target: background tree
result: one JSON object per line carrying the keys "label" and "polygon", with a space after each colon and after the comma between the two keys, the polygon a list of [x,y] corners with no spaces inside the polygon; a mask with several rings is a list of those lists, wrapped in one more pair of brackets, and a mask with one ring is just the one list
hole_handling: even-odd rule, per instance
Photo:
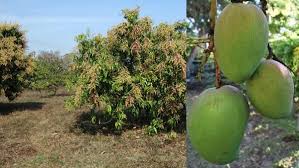
{"label": "background tree", "polygon": [[28,85],[28,78],[32,72],[32,63],[31,58],[25,55],[26,42],[24,33],[21,29],[19,25],[13,24],[1,23],[0,26],[0,89],[0,93],[4,92],[6,97],[11,101],[11,100],[15,99],[25,86]]}
{"label": "background tree", "polygon": [[66,78],[68,74],[68,60],[60,55],[59,52],[47,51],[41,51],[36,57],[35,55],[34,62],[35,66],[32,78],[31,79],[31,83],[30,85],[31,89],[39,90],[40,91],[45,90],[50,91],[52,95],[53,94],[55,95],[58,88],[65,85]]}
{"label": "background tree", "polygon": [[[189,30],[188,33],[197,36],[201,36],[207,34],[209,30],[209,18],[210,4],[210,0],[187,0],[187,18],[190,24]],[[227,0],[219,0],[217,1],[218,5],[218,10],[220,10],[220,11],[231,1]]]}

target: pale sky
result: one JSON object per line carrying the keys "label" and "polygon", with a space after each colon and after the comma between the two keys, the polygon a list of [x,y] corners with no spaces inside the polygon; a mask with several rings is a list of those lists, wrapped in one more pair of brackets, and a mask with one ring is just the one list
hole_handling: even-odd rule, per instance
{"label": "pale sky", "polygon": [[139,6],[141,11],[141,16],[150,16],[155,24],[162,22],[172,23],[176,21],[185,19],[186,11],[186,0],[165,0],[161,1],[155,0],[63,0],[52,0],[48,1],[36,0],[0,0],[0,22],[6,22],[19,23],[26,32],[26,35],[28,43],[28,52],[33,51],[50,50],[59,51],[63,54],[71,51],[76,46],[75,37],[79,34],[84,33],[89,29],[92,34],[96,34],[100,33],[104,35],[113,26],[119,23],[123,20],[121,10],[125,8],[134,8]]}

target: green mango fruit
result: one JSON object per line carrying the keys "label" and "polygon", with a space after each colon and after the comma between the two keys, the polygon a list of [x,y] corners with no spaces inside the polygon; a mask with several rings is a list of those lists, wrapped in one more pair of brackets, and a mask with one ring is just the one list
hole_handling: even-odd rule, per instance
{"label": "green mango fruit", "polygon": [[241,83],[248,79],[255,71],[259,64],[261,60],[266,54],[267,50],[268,38],[268,23],[266,18],[262,11],[255,5],[251,4],[233,3],[226,6],[216,21],[215,28],[214,38],[215,48],[215,57],[223,74],[230,80],[237,83]]}
{"label": "green mango fruit", "polygon": [[257,70],[254,74],[245,84],[247,92],[249,99],[258,112],[262,114],[263,116],[275,119],[284,118],[290,116],[292,112],[293,105],[294,85],[292,77],[290,72],[285,66],[278,62],[274,60],[264,60],[260,65]]}
{"label": "green mango fruit", "polygon": [[246,100],[242,93],[238,88],[228,85],[217,88],[210,88],[201,93],[192,106],[187,122],[188,134],[193,147],[203,158],[212,163],[219,164],[226,164],[235,160],[239,152],[239,148],[246,126],[249,114],[249,108]]}

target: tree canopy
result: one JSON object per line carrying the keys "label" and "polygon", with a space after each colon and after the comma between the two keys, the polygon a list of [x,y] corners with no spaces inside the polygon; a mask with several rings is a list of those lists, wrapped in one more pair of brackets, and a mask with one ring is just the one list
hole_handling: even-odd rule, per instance
{"label": "tree canopy", "polygon": [[[82,34],[77,37],[78,47],[78,53],[74,58],[73,70],[77,75],[72,81],[75,94],[66,104],[70,107],[78,107],[84,105],[90,105],[95,109],[99,109],[110,121],[116,129],[120,129],[126,126],[132,120],[135,124],[141,122],[148,125],[149,133],[156,133],[160,129],[175,129],[178,125],[179,121],[183,122],[185,120],[184,95],[186,89],[185,85],[186,51],[187,46],[183,23],[168,24],[162,23],[154,27],[152,21],[149,17],[139,17],[139,9],[123,11],[125,21],[115,26],[107,33],[107,37],[99,35],[93,37],[88,34]],[[103,123],[103,118],[97,118],[95,121]]]}
{"label": "tree canopy", "polygon": [[33,70],[32,65],[32,61],[30,57],[26,56],[25,52],[26,44],[25,34],[21,29],[19,25],[13,24],[1,23],[0,26],[0,86],[1,92],[4,91],[6,97],[10,100],[15,99],[22,90],[25,85],[29,84],[27,80]]}

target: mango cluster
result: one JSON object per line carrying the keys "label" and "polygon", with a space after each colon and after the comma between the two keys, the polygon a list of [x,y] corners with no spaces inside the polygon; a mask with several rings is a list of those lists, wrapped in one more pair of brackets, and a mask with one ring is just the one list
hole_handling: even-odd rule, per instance
{"label": "mango cluster", "polygon": [[[292,111],[293,102],[294,86],[291,74],[285,66],[275,60],[263,58],[267,55],[268,35],[269,28],[267,20],[263,12],[254,4],[233,3],[226,6],[216,21],[214,38],[215,48],[215,57],[224,76],[233,82],[241,84],[245,83],[246,89],[246,93],[251,103],[260,114],[268,118],[277,119],[289,117]],[[187,123],[189,138],[194,149],[198,151],[201,156],[208,161],[217,164],[227,164],[237,159],[239,151],[239,147],[243,138],[249,115],[249,107],[247,99],[242,91],[233,86],[227,85],[218,88],[211,88],[202,92],[194,103],[188,117]]]}

